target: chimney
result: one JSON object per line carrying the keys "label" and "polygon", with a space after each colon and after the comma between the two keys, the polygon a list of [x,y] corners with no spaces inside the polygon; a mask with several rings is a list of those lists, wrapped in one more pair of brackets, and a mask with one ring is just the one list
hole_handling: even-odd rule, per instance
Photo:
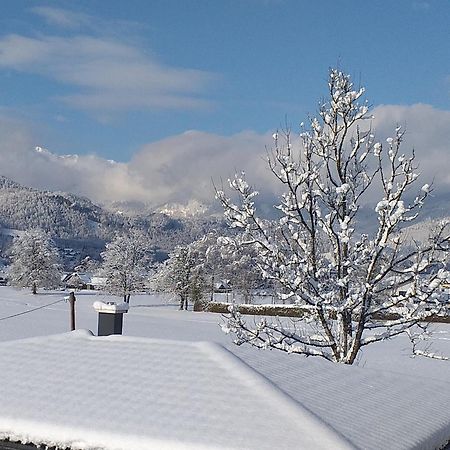
{"label": "chimney", "polygon": [[106,336],[115,334],[120,335],[122,334],[123,324],[123,314],[128,312],[129,305],[126,303],[117,304],[114,302],[105,302],[96,301],[93,305],[94,309],[98,312],[98,336]]}

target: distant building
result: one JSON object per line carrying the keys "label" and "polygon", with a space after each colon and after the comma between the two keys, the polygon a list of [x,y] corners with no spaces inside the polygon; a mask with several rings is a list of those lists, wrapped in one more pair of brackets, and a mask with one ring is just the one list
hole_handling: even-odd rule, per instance
{"label": "distant building", "polygon": [[89,273],[79,272],[71,272],[63,275],[61,281],[64,286],[69,289],[76,289],[99,290],[104,288],[106,284],[106,277],[96,276]]}
{"label": "distant building", "polygon": [[75,272],[64,275],[62,281],[66,288],[79,289],[93,289],[91,281],[92,276],[86,273]]}
{"label": "distant building", "polygon": [[220,281],[215,283],[214,286],[214,292],[217,293],[228,293],[232,291],[232,288],[229,280],[222,280]]}

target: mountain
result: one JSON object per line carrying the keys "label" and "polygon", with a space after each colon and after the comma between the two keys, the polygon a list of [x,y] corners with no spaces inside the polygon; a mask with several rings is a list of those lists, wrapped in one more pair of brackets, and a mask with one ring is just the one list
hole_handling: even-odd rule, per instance
{"label": "mountain", "polygon": [[173,203],[167,204],[157,208],[157,211],[170,217],[179,218],[184,218],[206,216],[210,208],[196,200],[192,200],[185,204]]}
{"label": "mountain", "polygon": [[154,244],[156,260],[164,260],[175,246],[189,243],[200,238],[213,229],[222,229],[225,233],[226,225],[222,219],[200,215],[195,216],[185,213],[183,218],[169,216],[160,212],[156,212],[140,204],[116,204],[107,209],[94,203],[89,199],[65,192],[42,191],[24,186],[4,176],[0,176],[0,257],[6,255],[13,237],[22,231],[34,228],[40,228],[51,234],[67,261],[66,267],[76,264],[82,259],[87,256],[98,260],[106,242],[111,240],[118,233],[123,233],[132,228],[142,229]]}
{"label": "mountain", "polygon": [[450,223],[450,216],[445,217],[435,218],[427,218],[419,222],[414,223],[411,225],[402,229],[401,234],[407,242],[416,242],[425,243],[429,242],[430,235],[434,233],[438,228],[441,221],[445,222]]}
{"label": "mountain", "polygon": [[29,189],[22,186],[18,183],[4,176],[1,176],[0,174],[0,189]]}
{"label": "mountain", "polygon": [[41,191],[23,186],[3,176],[0,176],[0,225],[4,228],[23,230],[34,228],[41,228],[57,238],[94,238],[107,239],[126,225],[124,218],[104,210],[87,199],[70,193],[60,192]]}

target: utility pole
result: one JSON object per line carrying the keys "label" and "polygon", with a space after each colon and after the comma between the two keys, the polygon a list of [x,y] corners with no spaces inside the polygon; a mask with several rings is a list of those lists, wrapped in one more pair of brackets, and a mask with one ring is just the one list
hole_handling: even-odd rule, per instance
{"label": "utility pole", "polygon": [[75,329],[75,303],[76,299],[74,293],[72,292],[70,292],[69,297],[70,309],[71,327],[71,331],[74,331]]}

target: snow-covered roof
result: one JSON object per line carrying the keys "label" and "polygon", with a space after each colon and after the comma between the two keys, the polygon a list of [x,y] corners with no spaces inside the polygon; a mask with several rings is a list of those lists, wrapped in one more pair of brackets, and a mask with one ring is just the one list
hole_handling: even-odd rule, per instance
{"label": "snow-covered roof", "polygon": [[353,448],[397,450],[419,448],[423,450],[439,448],[450,439],[450,381],[358,367],[333,364],[323,360],[235,346],[231,352],[217,344],[160,340],[120,336],[96,337],[84,330],[71,333],[0,343],[0,437],[84,449],[200,449],[204,448],[267,449],[324,449]]}
{"label": "snow-covered roof", "polygon": [[350,444],[321,420],[279,389],[233,354],[219,345],[211,343],[193,343],[135,338],[119,336],[95,337],[88,332],[80,331],[61,335],[0,343],[0,438],[79,449],[211,449],[215,448],[244,449],[296,449],[300,448],[329,449],[351,448]]}
{"label": "snow-covered roof", "polygon": [[214,286],[216,289],[225,288],[230,288],[230,281],[228,280],[220,280],[220,281],[215,283]]}
{"label": "snow-covered roof", "polygon": [[74,272],[70,274],[62,281],[68,282],[77,280],[85,284],[87,284],[91,283],[91,275],[84,273],[78,272]]}
{"label": "snow-covered roof", "polygon": [[319,358],[308,358],[276,351],[255,350],[249,346],[233,348],[233,353],[304,407],[322,419],[333,429],[345,437],[357,448],[368,450],[388,449],[393,450],[405,450],[409,449],[434,450],[443,447],[450,439],[450,361],[434,361],[448,367],[449,378],[446,382],[436,378],[419,376],[412,372],[410,376],[386,368],[374,369],[332,363]]}

